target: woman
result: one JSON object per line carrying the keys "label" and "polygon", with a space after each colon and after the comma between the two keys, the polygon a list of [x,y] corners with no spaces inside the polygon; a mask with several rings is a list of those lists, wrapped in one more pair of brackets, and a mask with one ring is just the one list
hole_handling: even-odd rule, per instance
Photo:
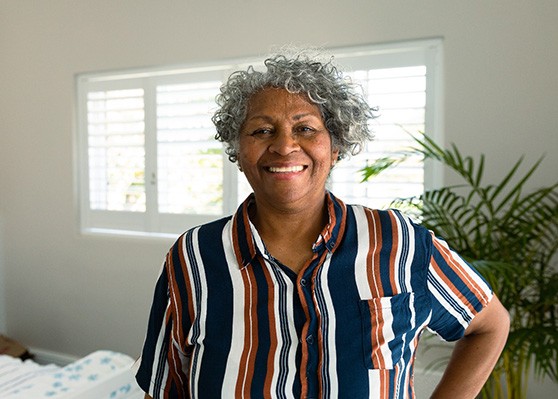
{"label": "woman", "polygon": [[433,398],[474,398],[487,378],[505,343],[509,323],[507,313],[483,279],[440,240],[396,211],[381,211],[345,204],[324,188],[329,172],[338,159],[357,152],[371,136],[367,126],[373,111],[330,62],[321,63],[302,55],[292,58],[279,55],[265,61],[267,72],[261,73],[251,69],[231,75],[217,100],[220,107],[213,119],[217,129],[216,138],[226,143],[228,157],[244,172],[254,192],[232,216],[187,231],[171,248],[158,281],[137,381],[150,398],[285,397],[300,398],[413,398],[413,364],[419,337],[426,327],[448,340],[460,340]]}

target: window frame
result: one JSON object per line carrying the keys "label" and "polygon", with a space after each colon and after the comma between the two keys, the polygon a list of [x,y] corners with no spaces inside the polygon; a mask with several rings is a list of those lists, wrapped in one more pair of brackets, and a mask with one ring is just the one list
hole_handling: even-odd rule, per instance
{"label": "window frame", "polygon": [[[364,63],[365,57],[370,63],[373,58],[373,69],[418,65],[426,65],[426,90],[425,121],[425,134],[438,143],[442,143],[444,135],[443,130],[443,103],[443,40],[439,38],[428,39],[348,47],[333,49],[331,51],[338,63],[343,67],[347,68]],[[431,160],[424,160],[424,191],[441,187],[443,183],[443,171],[441,166]],[[361,58],[352,64],[350,58]]]}
{"label": "window frame", "polygon": [[[98,73],[83,73],[75,76],[76,100],[76,190],[79,229],[81,233],[106,234],[116,234],[130,236],[173,237],[189,228],[233,213],[237,206],[238,170],[223,151],[223,215],[164,214],[157,211],[157,188],[156,184],[157,158],[148,156],[157,153],[156,103],[156,86],[161,85],[201,80],[194,78],[203,73],[219,76],[223,83],[233,71],[246,69],[248,65],[260,66],[263,57],[248,57],[246,58],[166,67],[133,69],[122,71],[109,71]],[[146,213],[91,209],[89,199],[89,172],[87,110],[87,92],[104,88],[108,90],[138,88],[137,82],[143,82],[145,119],[145,171]],[[442,39],[427,39],[403,42],[348,47],[330,48],[323,52],[334,55],[336,63],[344,70],[353,69],[355,65],[365,65],[369,69],[409,66],[413,63],[426,66],[425,132],[437,142],[441,142],[443,135]],[[440,187],[442,181],[442,171],[440,166],[427,160],[424,164],[424,190]],[[155,177],[155,184],[149,181],[151,176]],[[233,199],[227,201],[226,196]]]}

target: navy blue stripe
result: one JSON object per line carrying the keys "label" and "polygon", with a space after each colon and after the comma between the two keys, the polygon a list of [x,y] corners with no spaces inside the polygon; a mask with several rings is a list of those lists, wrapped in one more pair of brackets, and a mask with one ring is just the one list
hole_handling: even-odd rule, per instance
{"label": "navy blue stripe", "polygon": [[292,345],[292,340],[289,333],[288,322],[288,312],[287,308],[288,304],[287,292],[288,288],[288,282],[280,271],[278,267],[272,266],[271,269],[279,287],[277,294],[278,298],[278,322],[280,329],[282,344],[279,348],[279,372],[276,389],[276,393],[279,398],[286,398],[288,390],[286,385],[288,374],[288,353]]}
{"label": "navy blue stripe", "polygon": [[270,339],[268,300],[268,285],[263,268],[266,266],[262,264],[263,258],[257,258],[252,261],[251,265],[254,277],[251,282],[256,285],[257,315],[258,326],[257,337],[258,341],[256,351],[254,369],[254,373],[251,382],[251,397],[263,397],[266,376],[267,374],[267,362],[271,344]]}
{"label": "navy blue stripe", "polygon": [[[249,231],[249,226],[246,226],[244,218],[244,207],[247,207],[247,204],[242,204],[238,209],[235,216],[235,220],[237,225],[236,232],[235,232],[238,240],[238,244],[241,257],[244,266],[250,263],[255,255],[255,253],[250,252],[250,245],[252,245],[252,235],[247,235],[246,231]],[[251,195],[247,201],[250,201],[253,195]]]}
{"label": "navy blue stripe", "polygon": [[[346,227],[342,243],[332,255],[331,264],[327,278],[336,319],[335,346],[337,350],[337,375],[339,387],[339,399],[369,398],[368,383],[368,369],[365,365],[363,346],[364,341],[363,332],[365,328],[362,324],[363,319],[360,314],[360,307],[361,300],[358,294],[358,289],[354,276],[355,270],[355,262],[358,250],[358,234],[354,211],[352,207],[347,207],[346,218]],[[366,265],[357,265],[356,267],[366,267]],[[353,244],[345,246],[345,242]]]}
{"label": "navy blue stripe", "polygon": [[392,290],[390,277],[391,277],[394,271],[391,270],[391,254],[394,243],[392,239],[394,226],[393,227],[389,212],[385,211],[381,211],[376,214],[380,217],[382,240],[382,244],[380,254],[380,279],[383,291],[384,291],[384,296],[392,296],[396,293]]}
{"label": "navy blue stripe", "polygon": [[[233,287],[230,277],[229,266],[225,261],[225,254],[222,242],[223,230],[230,217],[201,227],[198,234],[199,246],[205,274],[206,280],[210,282],[220,282],[216,284],[209,284],[207,288],[207,309],[208,317],[204,320],[205,326],[205,336],[204,341],[211,344],[204,346],[203,361],[201,365],[199,380],[199,398],[206,398],[210,399],[221,397],[222,383],[225,374],[227,361],[231,346],[233,315]],[[232,265],[233,271],[236,266]]]}
{"label": "navy blue stripe", "polygon": [[401,243],[402,245],[401,256],[399,266],[399,282],[402,292],[406,292],[408,289],[405,282],[405,277],[408,273],[405,273],[405,266],[407,262],[409,254],[410,244],[410,236],[409,229],[406,222],[402,215],[397,211],[393,211],[394,215],[398,218],[401,226],[401,233],[402,239]]}

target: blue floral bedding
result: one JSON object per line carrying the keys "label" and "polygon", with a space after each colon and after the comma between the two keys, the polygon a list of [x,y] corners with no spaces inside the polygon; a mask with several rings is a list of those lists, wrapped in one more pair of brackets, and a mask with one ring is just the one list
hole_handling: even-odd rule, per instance
{"label": "blue floral bedding", "polygon": [[115,352],[102,350],[95,352],[64,367],[52,365],[39,365],[30,360],[24,361],[7,356],[0,356],[0,398],[5,399],[53,398],[60,399],[78,398],[83,399],[130,399],[143,398],[143,394],[135,382],[131,368],[134,362],[129,356]]}

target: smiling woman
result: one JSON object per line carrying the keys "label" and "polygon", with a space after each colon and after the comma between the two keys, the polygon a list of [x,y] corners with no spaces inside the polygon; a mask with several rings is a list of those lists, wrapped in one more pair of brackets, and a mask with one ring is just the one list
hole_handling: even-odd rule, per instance
{"label": "smiling woman", "polygon": [[[326,128],[318,106],[313,103],[303,94],[289,93],[286,89],[266,88],[251,97],[245,122],[241,127],[238,154],[238,164],[253,189],[256,205],[252,221],[265,242],[268,249],[275,257],[294,271],[299,272],[307,261],[312,257],[312,244],[325,223],[324,200],[326,180],[339,155],[339,150],[333,147],[330,134]],[[290,228],[299,234],[284,235],[276,233],[277,228]],[[296,214],[296,219],[290,222],[288,227],[273,218],[277,216],[283,221],[288,221],[291,216]],[[301,224],[295,227],[291,224],[295,221]],[[309,219],[297,217],[302,214],[306,215]]]}
{"label": "smiling woman", "polygon": [[283,397],[324,398],[414,398],[413,373],[417,342],[427,327],[448,340],[460,340],[454,361],[450,363],[434,397],[473,398],[489,375],[508,334],[507,313],[482,277],[441,240],[400,213],[346,204],[326,189],[326,180],[337,160],[362,149],[371,136],[368,123],[374,113],[356,89],[330,62],[322,63],[303,54],[291,58],[281,55],[266,60],[266,72],[257,72],[252,68],[232,75],[217,100],[220,107],[213,119],[231,161],[237,162],[254,191],[233,215],[186,231],[169,251],[157,285],[137,380],[140,386],[154,398]]}
{"label": "smiling woman", "polygon": [[339,150],[333,147],[330,135],[326,128],[318,107],[303,95],[290,93],[284,89],[268,88],[254,94],[250,100],[246,119],[241,129],[239,143],[238,162],[241,169],[245,174],[253,190],[259,206],[282,206],[284,212],[295,212],[300,209],[307,211],[315,204],[322,206],[326,180],[339,154]]}

